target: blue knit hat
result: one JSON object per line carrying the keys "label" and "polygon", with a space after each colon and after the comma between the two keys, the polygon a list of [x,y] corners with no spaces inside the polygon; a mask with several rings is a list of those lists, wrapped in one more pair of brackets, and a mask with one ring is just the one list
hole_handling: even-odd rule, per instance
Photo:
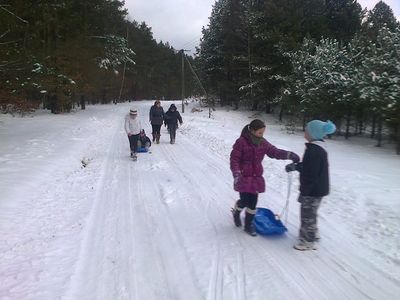
{"label": "blue knit hat", "polygon": [[310,137],[314,140],[322,140],[325,136],[329,134],[333,134],[336,130],[336,126],[330,121],[325,122],[318,120],[313,120],[309,122],[308,122],[306,126],[306,130]]}

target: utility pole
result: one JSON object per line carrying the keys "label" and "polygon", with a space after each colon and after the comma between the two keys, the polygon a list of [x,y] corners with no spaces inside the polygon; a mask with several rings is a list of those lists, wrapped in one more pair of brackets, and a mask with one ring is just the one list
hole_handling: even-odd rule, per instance
{"label": "utility pole", "polygon": [[[121,102],[121,98],[124,84],[125,79],[126,67],[126,59],[124,63],[124,64],[122,80],[119,94],[118,101],[119,102]],[[126,36],[126,46],[129,47],[128,44],[128,34],[129,30],[128,32],[129,26],[128,28],[129,23],[127,21]]]}
{"label": "utility pole", "polygon": [[209,118],[211,118],[211,111],[212,109],[210,101],[208,100],[208,96],[206,91],[201,82],[197,74],[193,68],[190,62],[186,57],[187,62],[192,72],[198,83],[204,94],[206,98],[207,103],[209,108]]}
{"label": "utility pole", "polygon": [[180,51],[182,56],[182,88],[181,92],[182,102],[182,113],[184,113],[184,106],[185,90],[184,79],[185,81],[184,72],[184,60],[185,56],[184,52],[189,52],[190,50],[181,49]]}

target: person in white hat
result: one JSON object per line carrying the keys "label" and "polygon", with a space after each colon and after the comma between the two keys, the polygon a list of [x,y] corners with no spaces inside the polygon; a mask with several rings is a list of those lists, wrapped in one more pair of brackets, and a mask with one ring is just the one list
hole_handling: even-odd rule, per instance
{"label": "person in white hat", "polygon": [[137,159],[137,152],[138,142],[140,134],[141,129],[142,129],[140,120],[139,119],[138,114],[138,110],[135,108],[131,108],[129,113],[126,115],[125,120],[125,130],[127,134],[129,141],[131,153],[130,154],[133,159]]}

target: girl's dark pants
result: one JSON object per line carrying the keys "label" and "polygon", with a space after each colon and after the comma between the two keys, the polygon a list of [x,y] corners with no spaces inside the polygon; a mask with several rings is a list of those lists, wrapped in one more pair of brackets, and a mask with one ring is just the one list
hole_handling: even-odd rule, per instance
{"label": "girl's dark pants", "polygon": [[137,135],[132,135],[128,136],[131,152],[136,153],[137,151],[139,136],[139,134],[135,134]]}
{"label": "girl's dark pants", "polygon": [[249,208],[251,210],[255,210],[256,208],[257,203],[258,199],[258,194],[246,193],[239,193],[240,195],[240,200],[238,200],[237,205],[238,207],[242,209],[245,207]]}
{"label": "girl's dark pants", "polygon": [[158,125],[152,124],[152,134],[155,136],[159,136],[160,134],[161,123],[160,125]]}

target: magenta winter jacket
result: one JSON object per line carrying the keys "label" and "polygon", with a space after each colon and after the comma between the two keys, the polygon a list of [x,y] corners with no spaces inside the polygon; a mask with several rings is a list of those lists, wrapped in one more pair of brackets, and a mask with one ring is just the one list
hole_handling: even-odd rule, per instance
{"label": "magenta winter jacket", "polygon": [[262,141],[259,145],[256,145],[251,142],[250,133],[246,126],[243,130],[239,139],[237,139],[233,147],[230,157],[230,167],[234,177],[238,177],[238,179],[234,186],[235,191],[251,193],[261,193],[265,191],[265,182],[263,176],[263,169],[262,162],[264,155],[268,155],[270,158],[281,159],[289,159],[290,154],[291,152],[277,148],[264,139]]}

